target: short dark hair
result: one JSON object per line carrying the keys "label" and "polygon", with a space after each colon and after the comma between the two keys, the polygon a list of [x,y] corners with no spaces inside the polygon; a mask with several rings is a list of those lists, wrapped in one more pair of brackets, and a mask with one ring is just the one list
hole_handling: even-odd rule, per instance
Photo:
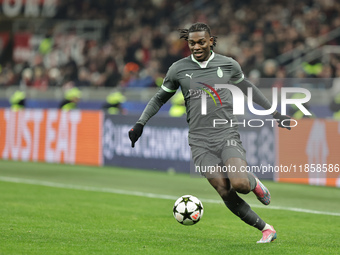
{"label": "short dark hair", "polygon": [[211,33],[210,27],[207,24],[203,23],[199,23],[201,22],[197,23],[196,23],[189,27],[191,28],[187,29],[179,29],[180,35],[180,39],[185,39],[187,42],[189,34],[189,33],[194,32],[204,31],[208,33],[209,35],[210,36],[213,37],[213,46],[216,46],[217,38],[216,36],[212,36]]}

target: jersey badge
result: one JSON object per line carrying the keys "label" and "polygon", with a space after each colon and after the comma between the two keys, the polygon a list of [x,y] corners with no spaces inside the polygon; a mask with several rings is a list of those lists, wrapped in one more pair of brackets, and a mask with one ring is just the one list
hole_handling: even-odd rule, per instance
{"label": "jersey badge", "polygon": [[223,76],[223,72],[221,68],[219,67],[218,66],[217,72],[217,76],[220,78],[224,77]]}

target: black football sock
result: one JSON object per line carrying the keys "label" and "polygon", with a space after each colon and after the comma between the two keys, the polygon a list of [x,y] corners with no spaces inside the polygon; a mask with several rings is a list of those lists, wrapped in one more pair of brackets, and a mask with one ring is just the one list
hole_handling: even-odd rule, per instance
{"label": "black football sock", "polygon": [[224,201],[227,207],[237,216],[246,223],[260,230],[263,230],[266,224],[250,207],[243,199],[239,197],[235,191],[231,190],[229,195],[228,196],[228,201]]}
{"label": "black football sock", "polygon": [[250,183],[250,189],[251,191],[255,189],[256,185],[256,180],[254,176],[255,175],[253,175],[249,173],[247,173],[247,176]]}

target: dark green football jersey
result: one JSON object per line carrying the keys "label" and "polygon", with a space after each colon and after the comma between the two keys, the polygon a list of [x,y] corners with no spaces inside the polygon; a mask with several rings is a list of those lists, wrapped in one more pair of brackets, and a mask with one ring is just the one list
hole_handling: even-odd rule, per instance
{"label": "dark green football jersey", "polygon": [[[222,89],[214,90],[215,84],[235,84],[239,83],[244,79],[244,75],[239,64],[234,59],[212,52],[211,58],[204,62],[199,62],[191,55],[176,62],[170,67],[161,88],[166,91],[172,93],[176,91],[180,87],[186,102],[187,114],[187,119],[189,126],[189,142],[193,140],[219,139],[223,136],[231,136],[238,135],[237,130],[237,123],[230,127],[230,122],[237,122],[236,118],[233,114],[233,100],[232,93],[227,89]],[[215,119],[221,119],[229,122],[224,125],[214,125]],[[206,98],[206,110],[206,114],[202,113],[202,96]]]}

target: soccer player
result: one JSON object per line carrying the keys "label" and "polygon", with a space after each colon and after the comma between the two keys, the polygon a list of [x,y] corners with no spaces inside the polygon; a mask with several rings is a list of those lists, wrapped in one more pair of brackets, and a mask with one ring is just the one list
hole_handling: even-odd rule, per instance
{"label": "soccer player", "polygon": [[[251,190],[263,204],[268,205],[271,197],[269,191],[254,174],[242,171],[247,165],[245,151],[240,140],[237,125],[219,125],[213,126],[213,119],[224,119],[234,123],[238,121],[232,113],[232,95],[228,89],[221,89],[217,92],[221,99],[221,105],[216,105],[207,97],[207,114],[201,114],[201,97],[212,93],[213,84],[232,84],[239,87],[246,96],[248,87],[252,88],[253,94],[253,101],[265,109],[271,109],[271,104],[259,89],[245,78],[240,66],[234,59],[213,52],[213,48],[216,44],[216,37],[211,35],[210,27],[203,23],[195,23],[188,29],[180,29],[180,37],[188,41],[188,45],[192,54],[172,64],[169,69],[161,87],[148,103],[139,120],[129,132],[129,136],[133,147],[142,134],[144,126],[150,118],[158,112],[162,105],[170,99],[180,86],[184,97],[187,111],[187,121],[189,125],[189,141],[195,166],[205,167],[220,166],[232,167],[238,171],[228,171],[227,176],[221,172],[208,171],[203,174],[219,194],[228,208],[237,216],[246,223],[262,231],[262,239],[257,243],[268,243],[276,239],[276,232],[272,226],[263,221],[237,193],[248,194]],[[290,118],[275,111],[272,116],[278,121],[280,127],[285,127],[289,129]],[[282,121],[287,124],[283,125]]]}

